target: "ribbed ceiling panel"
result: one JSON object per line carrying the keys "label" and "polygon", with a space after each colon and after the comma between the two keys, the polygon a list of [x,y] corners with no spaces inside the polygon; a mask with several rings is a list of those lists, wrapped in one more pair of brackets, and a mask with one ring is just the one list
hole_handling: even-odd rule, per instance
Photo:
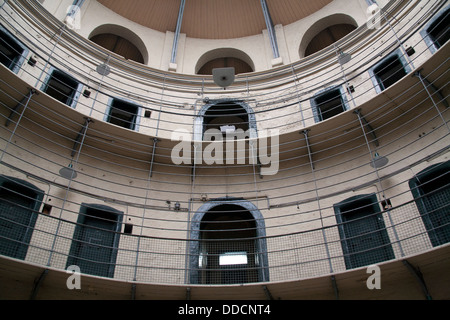
{"label": "ribbed ceiling panel", "polygon": [[[260,0],[186,0],[181,32],[192,38],[213,39],[222,39],[239,38],[259,34],[266,28]],[[124,17],[137,23],[158,31],[175,31],[179,8],[181,0],[98,0],[98,2]],[[274,24],[288,25],[305,17],[319,10],[331,2],[333,0],[266,0]]]}

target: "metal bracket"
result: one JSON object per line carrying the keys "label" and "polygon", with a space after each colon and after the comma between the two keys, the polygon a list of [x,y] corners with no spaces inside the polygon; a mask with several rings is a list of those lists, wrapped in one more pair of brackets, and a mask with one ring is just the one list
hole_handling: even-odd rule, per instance
{"label": "metal bracket", "polygon": [[28,93],[27,95],[23,97],[23,98],[12,110],[10,114],[5,123],[5,126],[8,127],[11,122],[14,115],[15,113],[16,115],[16,111],[20,106],[25,105],[29,102],[32,96],[37,93],[36,89],[32,88]]}
{"label": "metal bracket", "polygon": [[402,260],[402,262],[415,277],[417,281],[418,281],[427,300],[432,300],[432,298],[429,292],[422,274],[419,268],[416,268],[412,265],[405,259],[406,260]]}
{"label": "metal bracket", "polygon": [[30,299],[31,300],[35,300],[38,293],[39,289],[43,282],[49,271],[48,269],[45,269],[41,274],[40,276],[35,283],[31,292]]}
{"label": "metal bracket", "polygon": [[274,299],[271,293],[267,287],[267,286],[264,285],[263,288],[265,294],[268,300],[274,300]]}
{"label": "metal bracket", "polygon": [[364,124],[369,130],[369,132],[368,133],[372,135],[373,141],[376,147],[379,147],[379,142],[375,133],[374,129],[361,113],[360,110],[361,109],[357,109],[353,112],[358,115],[358,116]]}

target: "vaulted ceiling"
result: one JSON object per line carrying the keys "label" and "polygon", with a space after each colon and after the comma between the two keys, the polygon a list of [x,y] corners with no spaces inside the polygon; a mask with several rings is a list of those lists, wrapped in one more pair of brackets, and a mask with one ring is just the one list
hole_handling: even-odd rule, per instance
{"label": "vaulted ceiling", "polygon": [[[181,32],[192,38],[213,39],[231,39],[260,34],[266,27],[260,0],[186,0]],[[175,31],[181,0],[97,0],[98,2],[124,17],[137,23],[155,30],[164,32],[169,31]],[[266,0],[274,26],[278,24],[286,25],[299,20],[319,10],[331,2],[333,0]]]}

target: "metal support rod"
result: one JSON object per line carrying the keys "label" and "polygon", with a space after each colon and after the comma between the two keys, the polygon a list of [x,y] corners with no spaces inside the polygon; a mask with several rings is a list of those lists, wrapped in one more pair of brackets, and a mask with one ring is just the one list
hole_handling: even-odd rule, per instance
{"label": "metal support rod", "polygon": [[436,103],[428,89],[428,87],[425,82],[428,82],[429,85],[431,85],[422,75],[420,70],[414,73],[414,76],[418,77],[420,80],[424,88],[433,104],[441,119],[446,126],[449,131],[450,131],[450,130],[449,126],[439,109]]}
{"label": "metal support rod", "polygon": [[153,138],[153,144],[150,167],[147,180],[147,184],[145,198],[144,209],[142,214],[141,225],[140,235],[137,239],[137,245],[136,254],[135,265],[134,270],[133,281],[137,281],[137,270],[138,266],[139,252],[140,242],[143,235],[143,233],[145,218],[147,202],[149,194],[151,179],[153,175],[153,167],[156,150],[157,144],[160,140],[156,138]]}
{"label": "metal support rod", "polygon": [[291,70],[294,80],[295,87],[297,99],[299,107],[299,109],[301,117],[302,126],[305,127],[305,121],[303,112],[301,102],[300,102],[301,100],[299,95],[299,91],[297,83],[297,78],[293,65],[291,65]]}
{"label": "metal support rod", "polygon": [[354,100],[354,98],[352,92],[349,90],[347,77],[343,65],[342,61],[340,61],[339,57],[342,52],[339,48],[335,46],[336,51],[335,49],[336,54],[340,67],[342,73],[343,79],[345,86],[347,92],[350,96],[353,106],[356,107],[356,103]]}
{"label": "metal support rod", "polygon": [[49,65],[52,58],[57,45],[58,45],[59,41],[61,38],[67,26],[65,23],[61,29],[61,31],[55,41],[52,49],[49,55],[45,65],[42,69],[42,70],[34,86],[36,88],[37,88],[46,69],[48,65]]}
{"label": "metal support rod", "polygon": [[379,142],[376,134],[374,129],[362,114],[360,110],[361,109],[357,109],[356,108],[355,113],[357,113],[361,120],[364,124],[369,130],[369,134],[372,135],[373,141],[372,141],[376,147],[379,147]]}
{"label": "metal support rod", "polygon": [[273,24],[268,7],[266,1],[267,0],[261,0],[261,4],[269,36],[273,53],[274,58],[278,58],[280,56],[279,53],[276,36],[274,29]]}
{"label": "metal support rod", "polygon": [[[47,263],[47,266],[50,266],[54,251],[56,243],[56,240],[58,235],[62,220],[62,215],[65,208],[65,205],[67,201],[73,179],[73,174],[72,174],[69,180],[65,195],[63,201],[59,215],[58,219],[58,223],[55,231],[54,236]],[[90,118],[85,118],[85,122],[84,126],[87,128],[83,131],[83,135],[81,140],[80,145],[75,162],[73,166],[74,170],[75,170],[77,164],[78,164],[81,151],[82,147],[83,147],[87,132],[89,125],[92,121]]]}
{"label": "metal support rod", "polygon": [[171,63],[176,63],[177,52],[181,26],[182,24],[183,17],[185,5],[185,0],[181,0],[179,11],[176,28],[174,38],[172,50],[171,59]]}
{"label": "metal support rod", "polygon": [[419,283],[424,294],[427,300],[432,300],[432,297],[430,293],[429,292],[422,274],[418,268],[416,268],[412,265],[406,260],[402,260],[402,262],[407,268],[414,276]]}
{"label": "metal support rod", "polygon": [[404,56],[411,68],[411,69],[415,69],[412,61],[406,51],[403,44],[399,38],[395,30],[392,26],[390,22],[387,18],[386,13],[382,8],[380,8],[380,12],[385,12],[384,18],[388,25],[390,29],[394,35],[398,44],[402,50],[402,52]]}
{"label": "metal support rod", "polygon": [[[95,96],[92,102],[91,108],[90,110],[89,117],[91,117],[94,109],[94,107],[97,101],[99,93],[101,92],[101,90],[103,83],[104,78],[106,75],[106,73],[102,71],[101,76],[100,81],[99,81]],[[111,55],[109,54],[106,61],[103,65],[105,68],[109,68],[110,58],[111,60]]]}
{"label": "metal support rod", "polygon": [[[361,114],[359,109],[356,109],[354,112],[358,117],[359,122],[365,139],[366,145],[368,149],[371,159],[372,165],[375,171],[377,178],[378,183],[381,189],[381,192],[383,200],[386,201],[387,199],[382,185],[377,166],[375,164],[374,157],[373,157],[369,142],[365,131]],[[389,219],[395,239],[396,243],[398,243],[399,248],[401,256],[403,257],[404,253],[401,242],[400,243],[399,237],[392,219],[391,214],[389,209],[386,209],[386,213]]]}
{"label": "metal support rod", "polygon": [[[27,95],[23,97],[23,98],[12,110],[9,116],[5,122],[5,126],[8,127],[11,122],[13,117],[17,112],[16,112],[19,107],[25,103],[27,106],[31,98],[35,93],[36,95],[36,90],[31,88]],[[26,100],[26,104],[25,102]]]}
{"label": "metal support rod", "polygon": [[192,206],[193,196],[195,185],[196,170],[197,158],[197,148],[202,147],[201,143],[198,143],[194,141],[193,145],[194,153],[194,157],[191,172],[191,188],[189,201],[188,212],[186,231],[186,237],[187,241],[185,253],[185,284],[188,284],[190,281],[190,256],[189,252],[190,248],[191,232],[191,224]]}
{"label": "metal support rod", "polygon": [[[18,119],[9,139],[5,147],[2,152],[1,156],[0,157],[0,162],[2,162],[4,154],[5,154],[7,149],[11,143],[13,138],[15,135],[19,125],[24,115],[24,114],[28,107],[30,101],[33,96],[36,92],[34,89],[31,89],[26,97],[27,100]],[[20,104],[19,105],[23,103],[23,99]],[[8,122],[9,118],[8,117],[7,123],[10,123]],[[16,108],[14,109],[17,109],[17,105]]]}
{"label": "metal support rod", "polygon": [[331,256],[329,251],[327,238],[326,235],[324,228],[323,220],[318,189],[317,182],[315,174],[315,169],[312,160],[312,156],[310,147],[308,133],[309,135],[309,130],[305,130],[301,132],[304,134],[307,146],[310,164],[311,166],[311,170],[313,177],[315,189],[316,197],[320,218],[322,235],[324,240],[325,247],[328,260],[329,263],[330,273],[333,273],[333,269],[331,261]]}

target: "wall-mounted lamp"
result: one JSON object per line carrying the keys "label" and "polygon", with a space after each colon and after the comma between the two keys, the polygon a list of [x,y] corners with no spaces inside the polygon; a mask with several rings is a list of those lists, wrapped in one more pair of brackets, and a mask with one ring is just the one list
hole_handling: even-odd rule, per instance
{"label": "wall-mounted lamp", "polygon": [[175,211],[179,211],[181,208],[180,202],[177,201],[175,204],[174,209]]}
{"label": "wall-mounted lamp", "polygon": [[69,180],[74,179],[77,177],[77,173],[73,168],[73,166],[71,162],[67,167],[64,167],[60,169],[59,174],[64,178]]}
{"label": "wall-mounted lamp", "polygon": [[234,67],[231,67],[227,68],[216,68],[212,70],[213,79],[216,84],[221,87],[225,88],[229,86],[234,83],[235,77],[235,69]]}
{"label": "wall-mounted lamp", "polygon": [[351,55],[349,53],[345,53],[341,51],[338,56],[338,61],[340,65],[343,65],[347,63],[351,60]]}

